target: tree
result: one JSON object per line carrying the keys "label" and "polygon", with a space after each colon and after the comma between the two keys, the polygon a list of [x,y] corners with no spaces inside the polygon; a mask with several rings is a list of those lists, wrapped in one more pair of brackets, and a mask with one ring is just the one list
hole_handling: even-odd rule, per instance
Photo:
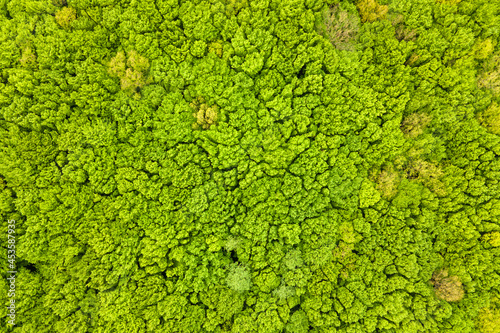
{"label": "tree", "polygon": [[375,0],[360,0],[356,3],[362,22],[373,22],[380,19],[384,19],[389,9],[387,5],[381,5]]}
{"label": "tree", "polygon": [[197,99],[193,101],[190,105],[195,111],[193,115],[196,119],[196,123],[193,124],[193,129],[196,129],[200,127],[204,129],[209,129],[211,125],[214,125],[217,120],[217,106],[209,106],[202,97],[198,97]]}
{"label": "tree", "polygon": [[239,263],[234,263],[230,266],[226,281],[227,285],[233,290],[240,292],[244,292],[250,290],[252,285],[251,276],[250,270],[245,266]]}
{"label": "tree", "polygon": [[500,106],[494,101],[486,110],[478,114],[478,119],[480,123],[490,131],[495,134],[500,134]]}
{"label": "tree", "polygon": [[500,333],[500,304],[499,300],[496,295],[493,299],[492,303],[489,307],[485,307],[480,310],[478,317],[478,327],[481,333]]}
{"label": "tree", "polygon": [[330,6],[326,9],[323,15],[323,20],[324,20],[318,29],[337,49],[353,51],[354,49],[354,39],[356,38],[360,24],[358,16],[350,10],[345,9],[339,4]]}
{"label": "tree", "polygon": [[152,77],[148,76],[148,72],[150,65],[148,59],[138,54],[135,50],[131,50],[126,57],[125,52],[120,51],[112,58],[110,60],[108,64],[108,73],[120,79],[121,89],[131,96],[137,99],[140,98],[139,89],[152,82]]}
{"label": "tree", "polygon": [[448,272],[446,269],[442,269],[435,272],[434,273],[431,280],[431,283],[434,287],[435,293],[437,297],[444,300],[448,302],[456,302],[462,300],[464,296],[464,292],[462,284],[458,276],[448,276]]}
{"label": "tree", "polygon": [[67,29],[71,27],[71,23],[76,19],[76,14],[77,14],[75,9],[71,7],[63,7],[63,8],[56,12],[55,17],[56,22],[62,27],[65,29]]}
{"label": "tree", "polygon": [[436,0],[437,2],[448,5],[455,5],[459,4],[462,0]]}
{"label": "tree", "polygon": [[390,199],[395,196],[400,180],[399,174],[392,165],[385,166],[380,172],[378,176],[377,183],[377,190],[379,190],[384,198]]}
{"label": "tree", "polygon": [[401,125],[402,131],[410,138],[415,138],[423,133],[428,124],[431,122],[432,117],[424,113],[413,113],[404,119]]}
{"label": "tree", "polygon": [[285,332],[290,333],[304,333],[309,332],[309,321],[306,314],[303,310],[298,310],[291,315],[290,318],[289,322],[286,324],[285,328]]}
{"label": "tree", "polygon": [[486,88],[491,90],[495,96],[500,95],[500,52],[497,51],[484,62],[481,70],[478,76],[478,86],[482,88]]}
{"label": "tree", "polygon": [[404,41],[415,40],[417,36],[416,30],[407,28],[405,24],[404,23],[404,16],[401,14],[393,14],[389,16],[389,19],[391,23],[395,28],[395,36],[399,41],[404,40]]}

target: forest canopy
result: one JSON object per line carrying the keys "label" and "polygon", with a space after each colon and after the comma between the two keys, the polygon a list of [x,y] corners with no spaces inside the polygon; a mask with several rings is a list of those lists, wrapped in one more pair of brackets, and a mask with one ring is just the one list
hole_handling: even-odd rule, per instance
{"label": "forest canopy", "polygon": [[[487,0],[0,0],[0,204],[1,242],[0,317],[6,332],[159,332],[368,333],[467,332],[500,333],[500,2]],[[9,322],[9,245],[7,232],[10,221],[15,219],[15,325]]]}

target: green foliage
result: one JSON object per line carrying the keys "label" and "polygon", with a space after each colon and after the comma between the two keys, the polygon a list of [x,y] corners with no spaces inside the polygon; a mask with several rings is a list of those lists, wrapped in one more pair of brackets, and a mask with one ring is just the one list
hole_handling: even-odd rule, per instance
{"label": "green foliage", "polygon": [[290,316],[290,319],[286,326],[285,331],[285,332],[296,333],[304,333],[309,331],[309,322],[306,314],[303,310],[299,310],[295,312]]}
{"label": "green foliage", "polygon": [[32,47],[28,46],[26,46],[21,52],[22,55],[19,61],[22,67],[26,67],[28,68],[33,67],[36,63],[36,56],[33,51]]}
{"label": "green foliage", "polygon": [[462,0],[436,0],[437,2],[442,3],[448,5],[455,5],[459,4]]}
{"label": "green foliage", "polygon": [[404,16],[401,14],[391,14],[388,18],[393,26],[395,27],[395,36],[400,42],[401,40],[408,41],[414,41],[416,38],[417,33],[415,29],[410,29],[405,25],[404,20]]}
{"label": "green foliage", "polygon": [[473,47],[471,51],[475,58],[480,60],[484,60],[490,57],[490,56],[494,50],[494,46],[495,47],[491,38],[488,38],[484,40],[477,40]]}
{"label": "green foliage", "polygon": [[487,307],[482,308],[479,314],[478,319],[478,328],[481,333],[496,333],[500,332],[500,309],[498,299],[499,298],[495,297],[491,305]]}
{"label": "green foliage", "polygon": [[380,191],[382,196],[386,198],[392,198],[397,192],[397,188],[399,184],[400,180],[399,174],[391,164],[383,169],[380,173],[377,178],[377,190]]}
{"label": "green foliage", "polygon": [[375,204],[379,201],[381,197],[379,192],[376,190],[375,186],[371,181],[367,180],[365,180],[362,184],[360,190],[360,208],[366,208]]}
{"label": "green foliage", "polygon": [[[16,219],[16,325],[1,332],[302,332],[465,333],[498,331],[500,215],[500,138],[498,134],[500,9],[496,1],[378,0],[266,0],[156,1],[18,0],[0,2],[0,213],[4,231],[8,220]],[[0,294],[7,295],[8,282],[0,278]],[[7,242],[0,247],[0,256],[7,257]],[[0,316],[6,319],[7,307],[0,308]]]}
{"label": "green foliage", "polygon": [[149,78],[147,72],[150,66],[148,59],[139,55],[135,50],[129,51],[127,57],[123,51],[118,52],[110,61],[108,65],[108,73],[116,77],[120,78],[121,89],[135,98],[140,98],[139,90],[146,85],[152,82],[150,76]]}
{"label": "green foliage", "polygon": [[209,106],[202,97],[199,97],[191,103],[190,102],[190,107],[196,111],[192,114],[196,119],[196,123],[193,123],[193,129],[196,129],[200,127],[204,129],[208,129],[212,125],[214,125],[217,120],[218,115],[217,114],[217,106]]}
{"label": "green foliage", "polygon": [[420,135],[424,132],[425,128],[431,121],[431,117],[425,114],[413,113],[404,119],[401,125],[403,131],[409,138],[414,138]]}
{"label": "green foliage", "polygon": [[380,19],[384,19],[388,11],[388,6],[379,4],[376,0],[358,0],[356,4],[361,18],[361,22],[373,22]]}
{"label": "green foliage", "polygon": [[74,8],[70,7],[64,7],[55,13],[55,19],[58,24],[65,29],[67,29],[71,27],[71,23],[76,19],[77,15],[76,11]]}
{"label": "green foliage", "polygon": [[286,284],[282,283],[278,288],[273,291],[273,295],[274,295],[280,300],[285,300],[296,295],[295,290],[295,288],[291,286],[287,286]]}
{"label": "green foliage", "polygon": [[491,246],[496,247],[500,247],[500,232],[498,231],[494,231],[483,235],[483,239],[488,242]]}
{"label": "green foliage", "polygon": [[223,55],[223,50],[222,41],[218,40],[218,41],[211,42],[208,46],[208,52],[213,53],[219,57],[220,59]]}
{"label": "green foliage", "polygon": [[478,118],[481,124],[494,134],[500,135],[500,107],[495,101],[483,112],[479,113]]}
{"label": "green foliage", "polygon": [[224,245],[225,249],[229,252],[234,250],[238,248],[241,242],[240,240],[232,236],[226,240],[226,241]]}
{"label": "green foliage", "polygon": [[354,40],[356,37],[360,26],[359,17],[353,13],[353,8],[345,9],[340,6],[340,4],[329,7],[324,11],[322,21],[318,28],[318,32],[328,38],[335,47],[340,50],[345,50],[354,51]]}
{"label": "green foliage", "polygon": [[478,83],[479,87],[484,88],[490,89],[493,93],[496,96],[500,95],[500,86],[499,82],[500,70],[500,53],[497,51],[490,56],[489,59],[484,62],[481,70],[478,76]]}
{"label": "green foliage", "polygon": [[464,296],[464,292],[462,284],[458,276],[448,276],[448,271],[445,269],[434,272],[431,283],[434,287],[435,293],[437,297],[444,300],[448,302],[456,302],[462,300]]}

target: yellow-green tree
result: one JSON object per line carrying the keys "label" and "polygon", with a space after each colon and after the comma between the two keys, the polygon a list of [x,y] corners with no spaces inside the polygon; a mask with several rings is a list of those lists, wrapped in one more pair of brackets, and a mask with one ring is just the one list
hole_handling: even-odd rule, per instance
{"label": "yellow-green tree", "polygon": [[67,29],[71,27],[71,22],[75,20],[76,18],[76,10],[73,8],[69,7],[65,7],[60,10],[56,12],[55,17],[56,22],[62,27],[65,29]]}
{"label": "yellow-green tree", "polygon": [[216,122],[217,118],[217,106],[209,106],[201,96],[194,101],[189,105],[196,111],[192,114],[196,118],[196,122],[192,125],[194,129],[200,128],[207,129]]}
{"label": "yellow-green tree", "polygon": [[490,131],[495,134],[500,134],[500,106],[494,102],[484,111],[479,114],[478,117],[479,122]]}
{"label": "yellow-green tree", "polygon": [[477,326],[480,332],[485,333],[500,333],[500,299],[497,293],[492,297],[490,305],[481,309],[478,316],[477,321]]}
{"label": "yellow-green tree", "polygon": [[379,19],[384,19],[388,11],[388,5],[381,5],[375,0],[360,0],[357,2],[357,6],[362,22],[373,22]]}
{"label": "yellow-green tree", "polygon": [[376,188],[381,194],[383,198],[389,199],[395,196],[400,181],[400,177],[398,173],[393,166],[388,166],[381,171],[377,178],[377,184]]}
{"label": "yellow-green tree", "polygon": [[344,9],[338,4],[330,7],[324,12],[324,26],[321,27],[325,30],[319,32],[324,34],[337,49],[342,50],[354,50],[352,42],[359,30],[359,18],[354,14]]}

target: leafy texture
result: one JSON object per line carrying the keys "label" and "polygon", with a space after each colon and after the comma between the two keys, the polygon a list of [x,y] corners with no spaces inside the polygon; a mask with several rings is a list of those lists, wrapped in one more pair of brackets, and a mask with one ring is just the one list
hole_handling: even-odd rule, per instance
{"label": "leafy texture", "polygon": [[[8,220],[16,220],[16,325],[7,323],[8,261],[0,265],[1,332],[69,333],[76,332],[281,333],[285,332],[338,333],[498,333],[500,282],[500,84],[499,1],[486,0],[133,0],[0,0],[0,225],[5,232]],[[8,244],[3,236],[0,258],[8,258]]]}

